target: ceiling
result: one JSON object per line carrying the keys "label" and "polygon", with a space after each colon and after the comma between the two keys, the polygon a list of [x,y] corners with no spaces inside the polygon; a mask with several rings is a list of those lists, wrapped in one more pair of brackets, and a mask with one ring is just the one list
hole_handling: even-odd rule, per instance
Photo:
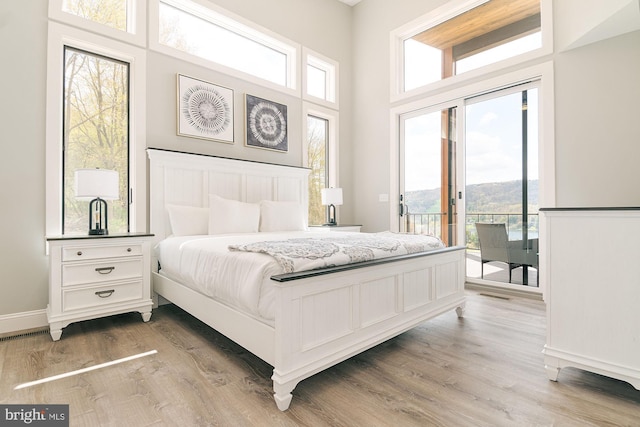
{"label": "ceiling", "polygon": [[500,29],[540,13],[540,0],[492,0],[427,30],[413,37],[413,39],[439,49],[443,49],[461,44],[490,32]]}

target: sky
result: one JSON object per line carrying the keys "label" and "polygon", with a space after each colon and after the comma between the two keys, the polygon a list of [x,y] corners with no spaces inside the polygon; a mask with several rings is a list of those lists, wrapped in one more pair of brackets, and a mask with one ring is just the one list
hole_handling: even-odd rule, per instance
{"label": "sky", "polygon": [[[466,129],[464,134],[466,142],[466,162],[465,178],[467,185],[491,182],[501,182],[521,179],[522,172],[521,103],[521,91],[512,94],[491,99],[466,106]],[[441,112],[437,111],[408,118],[404,121],[405,149],[405,191],[440,188],[440,158]],[[528,90],[529,132],[529,179],[537,179],[538,104],[537,89]]]}

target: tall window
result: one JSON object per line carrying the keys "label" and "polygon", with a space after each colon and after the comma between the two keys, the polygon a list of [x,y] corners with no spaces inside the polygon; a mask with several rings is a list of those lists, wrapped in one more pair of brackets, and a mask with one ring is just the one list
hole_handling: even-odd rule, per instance
{"label": "tall window", "polygon": [[63,234],[86,234],[89,227],[88,202],[76,200],[74,176],[76,170],[98,168],[118,171],[119,177],[119,189],[120,199],[112,201],[108,204],[109,229],[111,233],[127,232],[129,228],[129,194],[128,190],[129,150],[129,64],[113,59],[65,46],[64,52],[63,149]]}
{"label": "tall window", "polygon": [[194,56],[247,74],[287,88],[295,88],[295,76],[296,48],[293,46],[215,11],[189,0],[158,0],[158,44],[163,45]]}
{"label": "tall window", "polygon": [[311,170],[309,178],[309,224],[314,225],[326,223],[327,217],[327,209],[321,203],[321,190],[329,186],[328,158],[329,144],[329,120],[308,114],[307,119],[307,165]]}

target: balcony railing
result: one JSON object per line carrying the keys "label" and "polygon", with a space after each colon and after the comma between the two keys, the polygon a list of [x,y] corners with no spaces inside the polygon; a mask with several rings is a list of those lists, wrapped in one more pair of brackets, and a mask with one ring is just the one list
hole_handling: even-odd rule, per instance
{"label": "balcony railing", "polygon": [[[480,213],[472,212],[466,214],[466,221],[465,228],[467,249],[479,249],[475,222],[500,223],[505,223],[507,228],[508,235],[511,240],[518,240],[522,239],[523,222],[523,215],[514,213]],[[442,238],[441,233],[442,217],[442,213],[410,213],[405,215],[405,231],[414,234],[427,234]],[[527,229],[528,238],[537,238],[539,233],[539,218],[538,213],[529,213]]]}

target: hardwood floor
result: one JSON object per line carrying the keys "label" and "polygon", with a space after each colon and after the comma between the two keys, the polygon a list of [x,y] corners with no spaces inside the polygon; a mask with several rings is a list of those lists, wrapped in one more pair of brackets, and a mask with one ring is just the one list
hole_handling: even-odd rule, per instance
{"label": "hardwood floor", "polygon": [[[515,298],[507,300],[469,291],[466,318],[458,319],[452,311],[304,381],[296,387],[290,410],[280,413],[272,399],[271,367],[245,350],[172,305],[154,310],[151,322],[144,324],[136,313],[72,324],[64,330],[61,341],[53,342],[47,333],[0,340],[0,404],[70,404],[71,426],[208,426],[640,426],[640,392],[626,383],[571,368],[561,370],[558,383],[547,380],[541,352],[545,338],[544,303],[535,300]],[[17,385],[142,353],[157,349],[155,354],[15,391]]]}

